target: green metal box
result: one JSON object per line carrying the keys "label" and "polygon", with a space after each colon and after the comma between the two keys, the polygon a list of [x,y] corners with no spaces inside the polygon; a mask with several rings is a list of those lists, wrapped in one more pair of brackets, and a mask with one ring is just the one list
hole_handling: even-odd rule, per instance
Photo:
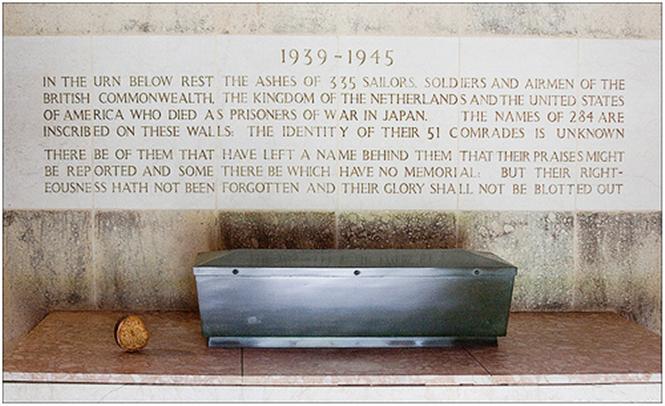
{"label": "green metal box", "polygon": [[210,346],[237,347],[393,347],[443,346],[462,340],[493,342],[506,332],[516,267],[489,253],[456,249],[400,250],[233,250],[200,254],[194,267],[203,335],[207,337]]}

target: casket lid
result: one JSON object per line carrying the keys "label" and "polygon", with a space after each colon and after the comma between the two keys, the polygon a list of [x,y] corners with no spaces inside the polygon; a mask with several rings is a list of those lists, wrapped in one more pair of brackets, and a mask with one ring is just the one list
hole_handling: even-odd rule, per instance
{"label": "casket lid", "polygon": [[238,249],[203,253],[198,255],[195,268],[231,268],[238,267],[261,268],[440,268],[450,268],[461,269],[470,268],[497,269],[516,268],[492,253],[459,249],[305,249]]}

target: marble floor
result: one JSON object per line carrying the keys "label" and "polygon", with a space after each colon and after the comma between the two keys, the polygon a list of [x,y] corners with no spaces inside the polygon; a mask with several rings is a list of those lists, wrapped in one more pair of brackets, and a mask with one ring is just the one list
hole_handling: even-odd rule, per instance
{"label": "marble floor", "polygon": [[124,314],[116,312],[53,312],[45,318],[5,356],[3,370],[5,383],[29,382],[200,385],[336,386],[345,385],[370,385],[374,386],[419,385],[451,386],[466,385],[644,384],[661,382],[661,336],[613,313],[511,313],[507,336],[499,339],[498,346],[470,346],[447,348],[392,349],[208,349],[200,331],[198,313],[156,312],[142,314],[152,335],[147,348],[139,353],[124,353],[115,344],[113,334],[115,321]]}

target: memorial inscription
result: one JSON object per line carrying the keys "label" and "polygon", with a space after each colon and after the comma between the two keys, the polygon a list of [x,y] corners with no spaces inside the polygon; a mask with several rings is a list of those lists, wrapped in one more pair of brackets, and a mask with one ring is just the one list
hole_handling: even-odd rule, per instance
{"label": "memorial inscription", "polygon": [[6,38],[6,208],[139,208],[350,209],[585,210],[659,209],[660,188],[659,41],[464,38],[219,36],[198,38],[176,37],[75,37]]}

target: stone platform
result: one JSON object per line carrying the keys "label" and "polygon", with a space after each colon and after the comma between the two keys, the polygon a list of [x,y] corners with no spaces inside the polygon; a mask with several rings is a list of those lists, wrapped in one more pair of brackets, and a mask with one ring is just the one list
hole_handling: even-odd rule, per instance
{"label": "stone platform", "polygon": [[661,383],[661,336],[613,313],[511,313],[507,337],[500,338],[497,347],[466,346],[453,348],[403,349],[208,349],[202,336],[197,313],[171,312],[144,313],[143,317],[152,335],[147,348],[141,353],[123,353],[115,344],[113,334],[115,322],[124,314],[117,312],[53,312],[46,317],[5,356],[3,368],[4,382],[94,383],[182,385],[315,386],[415,386],[613,384]]}

